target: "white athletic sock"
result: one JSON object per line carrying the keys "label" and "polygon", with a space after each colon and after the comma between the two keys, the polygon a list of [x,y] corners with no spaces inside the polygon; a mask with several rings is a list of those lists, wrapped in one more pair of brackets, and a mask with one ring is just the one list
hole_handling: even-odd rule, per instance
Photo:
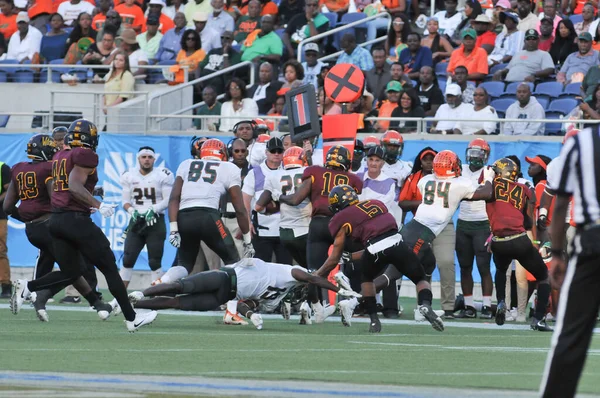
{"label": "white athletic sock", "polygon": [[182,278],[188,276],[188,272],[186,268],[182,266],[174,266],[169,269],[161,278],[162,283],[170,283]]}
{"label": "white athletic sock", "polygon": [[476,302],[474,302],[474,307],[477,311],[481,311],[483,306],[482,302],[478,301]]}
{"label": "white athletic sock", "polygon": [[[119,272],[120,276],[123,281],[127,282],[131,281],[133,270],[134,269],[130,268],[121,267],[120,271]],[[153,279],[153,281],[155,280],[157,279]]]}
{"label": "white athletic sock", "polygon": [[376,301],[377,303],[382,305],[382,297],[381,293],[377,293],[376,296]]}
{"label": "white athletic sock", "polygon": [[474,306],[474,300],[472,295],[470,296],[466,296],[465,294],[464,299],[465,306],[475,307]]}
{"label": "white athletic sock", "polygon": [[163,272],[161,268],[159,268],[159,269],[151,271],[151,278],[152,282],[155,281],[160,278],[163,274]]}
{"label": "white athletic sock", "polygon": [[238,301],[236,300],[231,300],[227,302],[227,311],[228,311],[232,314],[236,314],[237,312],[237,305]]}
{"label": "white athletic sock", "polygon": [[483,306],[491,307],[491,296],[483,296]]}

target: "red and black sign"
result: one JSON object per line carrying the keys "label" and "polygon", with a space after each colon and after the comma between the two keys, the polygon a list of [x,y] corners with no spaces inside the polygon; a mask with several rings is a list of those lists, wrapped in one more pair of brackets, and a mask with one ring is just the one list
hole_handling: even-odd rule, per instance
{"label": "red and black sign", "polygon": [[349,103],[353,102],[362,96],[364,89],[365,80],[363,72],[359,68],[352,64],[337,64],[328,73],[325,78],[324,87],[326,95],[333,101],[337,103]]}

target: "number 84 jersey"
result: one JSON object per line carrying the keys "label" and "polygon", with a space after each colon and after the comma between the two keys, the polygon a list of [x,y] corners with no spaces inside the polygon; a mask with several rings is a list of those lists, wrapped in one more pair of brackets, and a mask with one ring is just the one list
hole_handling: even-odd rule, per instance
{"label": "number 84 jersey", "polygon": [[422,196],[422,201],[418,208],[414,218],[418,223],[426,225],[437,237],[450,221],[458,208],[462,200],[471,198],[477,189],[479,185],[468,178],[462,176],[453,178],[438,179],[432,174],[424,177],[419,181],[417,186]]}
{"label": "number 84 jersey", "polygon": [[241,186],[241,170],[234,163],[211,160],[189,159],[181,163],[176,172],[176,177],[182,178],[183,182],[179,210],[194,207],[204,207],[218,210],[221,196],[233,186]]}
{"label": "number 84 jersey", "polygon": [[122,174],[120,181],[123,189],[122,196],[122,204],[129,203],[136,210],[140,213],[145,213],[151,206],[156,213],[162,214],[167,207],[170,194],[174,181],[174,177],[171,171],[165,168],[154,168],[150,173],[143,175],[138,168],[133,168]]}
{"label": "number 84 jersey", "polygon": [[[292,169],[281,169],[269,174],[265,183],[264,189],[273,192],[279,191],[283,195],[289,195],[294,194],[296,190],[302,183],[302,176],[306,166]],[[308,197],[297,206],[290,206],[285,204],[281,204],[280,209],[280,227],[292,229],[297,228],[308,228],[311,218],[312,206]]]}

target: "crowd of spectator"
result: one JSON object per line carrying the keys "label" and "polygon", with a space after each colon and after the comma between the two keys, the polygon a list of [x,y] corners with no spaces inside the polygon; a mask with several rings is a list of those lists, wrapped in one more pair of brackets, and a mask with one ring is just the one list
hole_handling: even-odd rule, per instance
{"label": "crowd of spectator", "polygon": [[[207,76],[244,61],[255,63],[257,84],[247,88],[250,70],[244,68],[206,80],[194,87],[194,103],[211,100],[196,109],[198,114],[213,116],[220,109],[221,121],[194,124],[228,132],[238,119],[285,114],[285,92],[302,84],[313,84],[318,95],[320,115],[342,113],[342,107],[332,102],[323,92],[324,77],[334,63],[352,63],[364,72],[366,80],[364,95],[348,107],[363,114],[358,129],[383,131],[391,126],[402,132],[416,132],[422,125],[415,121],[377,120],[368,117],[436,118],[424,128],[431,133],[456,134],[545,134],[544,125],[539,123],[506,123],[501,130],[495,120],[499,118],[540,119],[556,113],[554,100],[569,99],[580,102],[563,102],[560,111],[564,114],[578,107],[583,116],[593,118],[597,111],[595,94],[600,76],[600,37],[596,3],[576,0],[569,1],[547,0],[542,2],[498,0],[491,2],[445,0],[429,19],[421,15],[425,4],[421,2],[354,0],[167,0],[114,0],[31,0],[24,5],[13,0],[0,0],[0,53],[2,60],[26,64],[56,63],[112,66],[126,64],[125,72],[94,70],[92,81],[130,86],[132,74],[134,82],[148,81],[148,72],[139,66],[164,64],[163,78],[151,81],[183,82],[186,68],[190,80]],[[327,31],[344,21],[345,14],[360,13],[371,15],[389,11],[392,20],[376,19],[347,32],[303,44],[298,63],[298,44],[305,39]],[[386,37],[374,45],[360,46],[362,42],[382,36]],[[450,122],[441,119],[459,116],[470,122]],[[339,50],[337,58],[318,59]],[[540,89],[547,83],[554,83],[551,92]],[[226,95],[223,102],[216,99],[221,94]]]}

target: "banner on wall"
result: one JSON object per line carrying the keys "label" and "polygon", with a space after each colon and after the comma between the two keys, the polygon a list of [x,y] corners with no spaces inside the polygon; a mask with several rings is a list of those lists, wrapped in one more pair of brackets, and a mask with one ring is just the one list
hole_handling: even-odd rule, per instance
{"label": "banner on wall", "polygon": [[[137,166],[136,154],[141,146],[153,146],[157,155],[156,166],[165,167],[175,173],[180,163],[189,157],[189,136],[146,136],[102,133],[97,152],[100,158],[98,169],[99,182],[104,188],[106,202],[121,204],[121,190],[120,177],[125,171]],[[499,158],[514,154],[522,160],[523,173],[527,178],[527,165],[524,157],[543,154],[553,158],[557,156],[560,150],[560,144],[556,142],[539,142],[490,142],[491,151],[489,164]],[[8,253],[11,266],[18,267],[34,266],[38,250],[30,244],[25,235],[24,224],[9,218],[8,243]],[[113,217],[104,219],[96,213],[91,217],[100,226],[110,242],[120,266],[123,253],[123,245],[119,240],[129,221],[129,214],[119,205]],[[11,166],[22,161],[27,161],[25,150],[31,134],[0,134],[0,160]],[[423,147],[430,146],[436,150],[448,149],[456,152],[463,161],[467,144],[465,141],[434,141],[406,140],[402,159],[413,160]],[[175,256],[175,250],[166,240],[163,261],[163,268],[168,270]],[[149,270],[145,248],[135,266],[135,270]],[[455,261],[457,279],[460,274],[457,261]],[[439,280],[437,268],[433,280]],[[475,271],[474,279],[479,282],[479,275]]]}

